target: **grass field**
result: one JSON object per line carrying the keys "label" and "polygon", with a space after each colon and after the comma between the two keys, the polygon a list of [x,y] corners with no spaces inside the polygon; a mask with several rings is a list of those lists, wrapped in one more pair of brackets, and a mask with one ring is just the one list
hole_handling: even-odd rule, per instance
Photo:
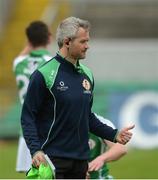
{"label": "grass field", "polygon": [[152,150],[129,150],[128,154],[118,161],[109,164],[110,169],[110,173],[115,177],[121,179],[158,179],[158,149],[154,149]]}
{"label": "grass field", "polygon": [[[129,150],[128,154],[120,160],[109,164],[110,170],[110,172],[115,178],[120,179],[158,179],[158,149],[154,149],[152,150]],[[17,147],[17,141],[0,141],[0,179],[24,179],[26,175],[15,172],[16,155]]]}

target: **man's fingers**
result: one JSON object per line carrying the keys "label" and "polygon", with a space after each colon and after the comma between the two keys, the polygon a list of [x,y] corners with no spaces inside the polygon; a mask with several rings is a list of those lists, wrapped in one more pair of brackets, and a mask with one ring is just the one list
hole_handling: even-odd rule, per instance
{"label": "man's fingers", "polygon": [[132,125],[130,126],[125,128],[124,130],[128,131],[129,130],[133,129],[135,126],[136,125]]}
{"label": "man's fingers", "polygon": [[92,171],[93,170],[93,166],[90,162],[89,166],[88,171]]}
{"label": "man's fingers", "polygon": [[129,142],[132,137],[133,133],[128,130],[130,130],[134,128],[135,126],[136,125],[132,125],[128,127],[127,127],[120,131],[119,138],[118,137],[118,142],[122,143],[120,144],[125,144]]}
{"label": "man's fingers", "polygon": [[36,167],[38,168],[40,165],[40,161],[36,160],[38,159],[33,159],[32,164]]}
{"label": "man's fingers", "polygon": [[132,133],[128,131],[124,133],[121,135],[130,137],[134,134]]}
{"label": "man's fingers", "polygon": [[47,162],[44,156],[40,156],[39,159],[39,161],[45,165],[47,165]]}
{"label": "man's fingers", "polygon": [[46,165],[47,165],[46,158],[45,160],[44,153],[40,151],[38,151],[34,156],[32,160],[32,164],[36,167],[38,168],[40,165],[42,163]]}
{"label": "man's fingers", "polygon": [[98,170],[97,165],[92,165],[94,166],[89,167],[88,172],[89,170],[89,172]]}
{"label": "man's fingers", "polygon": [[133,133],[132,133],[128,131],[123,131],[125,130],[121,131],[121,136],[132,136]]}
{"label": "man's fingers", "polygon": [[88,170],[89,172],[94,171],[98,170],[97,169],[97,164],[92,162],[93,163],[89,163],[89,167]]}
{"label": "man's fingers", "polygon": [[123,138],[125,141],[129,141],[130,140],[132,136],[125,136]]}

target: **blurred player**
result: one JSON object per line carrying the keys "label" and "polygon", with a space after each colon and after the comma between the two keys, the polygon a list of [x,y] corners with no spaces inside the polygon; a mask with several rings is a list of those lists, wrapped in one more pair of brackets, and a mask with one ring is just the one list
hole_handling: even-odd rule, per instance
{"label": "blurred player", "polygon": [[[44,63],[52,58],[52,57],[48,51],[47,48],[51,41],[51,35],[50,31],[48,27],[44,22],[40,21],[35,21],[30,23],[25,32],[26,32],[26,36],[28,41],[26,46],[19,55],[14,61],[13,68],[16,78],[16,80],[19,92],[19,96],[21,104],[23,104],[27,89],[29,82],[30,75],[34,72],[34,70]],[[16,171],[21,172],[27,172],[30,167],[32,163],[32,161],[30,153],[27,147],[24,139],[21,132],[21,134],[19,140],[19,144],[17,156],[17,160]]]}
{"label": "blurred player", "polygon": [[[119,143],[115,143],[105,140],[102,139],[90,133],[89,145],[90,147],[90,156],[89,171],[88,175],[90,179],[113,179],[113,177],[109,174],[109,170],[107,164],[107,162],[109,162],[117,160],[127,153],[127,148],[123,145]],[[104,123],[113,128],[115,128],[111,121],[110,121],[106,119],[101,116],[96,115],[101,122]]]}

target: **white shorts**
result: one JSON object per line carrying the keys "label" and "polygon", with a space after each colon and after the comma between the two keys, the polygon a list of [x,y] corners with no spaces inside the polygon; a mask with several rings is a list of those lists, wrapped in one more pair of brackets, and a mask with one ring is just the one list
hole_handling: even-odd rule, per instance
{"label": "white shorts", "polygon": [[24,139],[22,136],[19,139],[18,150],[17,155],[16,170],[18,172],[26,172],[31,168],[32,160],[29,149],[28,149]]}

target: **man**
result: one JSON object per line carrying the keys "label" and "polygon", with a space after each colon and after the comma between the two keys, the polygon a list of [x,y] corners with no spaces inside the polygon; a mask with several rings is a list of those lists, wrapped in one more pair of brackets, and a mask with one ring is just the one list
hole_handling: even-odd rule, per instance
{"label": "man", "polygon": [[[114,161],[119,159],[127,153],[127,148],[123,145],[119,143],[115,143],[105,140],[102,139],[90,133],[89,145],[90,147],[90,160],[89,167],[88,171],[89,171],[87,175],[88,175],[90,179],[113,179],[113,177],[109,174],[109,170],[107,164],[109,162]],[[102,117],[103,116],[96,115],[99,120],[103,123],[108,125],[113,128],[115,128],[112,122]]]}
{"label": "man", "polygon": [[135,126],[128,127],[120,131],[114,129],[100,122],[91,111],[91,109],[93,98],[93,87],[94,85],[92,73],[87,67],[79,63],[79,59],[84,59],[88,48],[89,34],[89,22],[75,17],[69,17],[61,22],[58,27],[56,37],[59,47],[59,51],[53,59],[41,67],[32,74],[27,93],[23,106],[21,117],[21,121],[24,137],[31,153],[33,160],[33,165],[39,167],[41,163],[47,163],[43,154],[47,154],[55,166],[56,170],[56,178],[63,179],[72,179],[76,178],[81,179],[85,178],[88,167],[89,152],[88,139],[88,133],[89,131],[102,138],[112,141],[117,141],[123,144],[125,144],[131,139],[132,133],[128,131]]}
{"label": "man", "polygon": [[[35,69],[52,58],[50,54],[47,50],[47,46],[48,46],[51,40],[51,34],[48,27],[44,22],[40,21],[34,21],[30,23],[26,29],[27,44],[26,46],[20,54],[14,61],[13,68],[16,78],[16,80],[19,92],[19,96],[21,104],[23,104],[24,98],[26,94],[27,89],[29,82],[30,75],[32,74]],[[19,172],[27,172],[30,167],[32,162],[31,158],[30,153],[27,147],[24,139],[21,133],[19,140],[18,152],[17,157],[17,161],[16,170]]]}

